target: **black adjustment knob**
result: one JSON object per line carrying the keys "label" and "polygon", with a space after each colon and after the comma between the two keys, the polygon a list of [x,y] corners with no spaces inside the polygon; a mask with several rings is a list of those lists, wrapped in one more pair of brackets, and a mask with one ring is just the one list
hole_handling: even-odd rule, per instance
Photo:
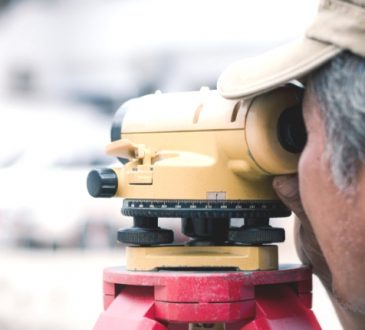
{"label": "black adjustment knob", "polygon": [[171,230],[159,228],[155,229],[138,228],[132,228],[119,230],[117,234],[118,241],[122,243],[143,246],[147,246],[164,244],[168,244],[173,242],[173,231]]}
{"label": "black adjustment knob", "polygon": [[158,219],[151,217],[134,217],[134,225],[132,228],[124,229],[120,229],[118,232],[118,241],[122,243],[144,246],[164,244],[172,243],[174,238],[173,231],[168,229],[163,229],[158,226]]}
{"label": "black adjustment knob", "polygon": [[285,233],[284,229],[280,228],[266,227],[259,227],[257,228],[231,228],[229,232],[229,237],[230,241],[240,243],[252,245],[263,244],[267,244],[281,242],[285,241]]}
{"label": "black adjustment knob", "polygon": [[234,242],[252,245],[263,244],[268,244],[278,242],[283,242],[285,239],[285,233],[284,229],[280,228],[274,228],[269,225],[269,218],[247,218],[244,225],[240,227],[231,227],[229,231],[229,241]]}
{"label": "black adjustment knob", "polygon": [[103,169],[92,170],[88,175],[87,180],[87,188],[90,195],[94,197],[111,197],[115,195],[117,191],[118,185],[118,178],[115,172],[112,169],[107,168]]}

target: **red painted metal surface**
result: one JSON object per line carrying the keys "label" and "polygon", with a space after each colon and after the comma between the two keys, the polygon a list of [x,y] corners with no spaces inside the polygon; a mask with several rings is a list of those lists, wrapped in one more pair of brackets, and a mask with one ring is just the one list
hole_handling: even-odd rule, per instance
{"label": "red painted metal surface", "polygon": [[307,329],[321,329],[311,309],[311,292],[312,286],[310,269],[302,266],[294,268],[290,268],[273,271],[241,272],[204,272],[182,271],[147,272],[133,272],[127,271],[122,268],[109,268],[104,271],[104,311],[100,316],[93,330],[114,330],[118,329],[139,330],[188,330],[188,322],[193,323],[203,322],[207,323],[222,322],[226,324],[226,330]]}

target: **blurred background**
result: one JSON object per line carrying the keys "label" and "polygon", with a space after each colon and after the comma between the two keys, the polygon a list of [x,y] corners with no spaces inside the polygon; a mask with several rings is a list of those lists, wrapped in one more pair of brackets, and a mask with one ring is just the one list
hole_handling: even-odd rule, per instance
{"label": "blurred background", "polygon": [[[301,36],[316,12],[317,0],[81,0],[0,0],[0,284],[0,330],[26,329],[33,330],[91,329],[102,308],[102,268],[111,265],[122,265],[124,261],[124,248],[116,243],[116,228],[130,225],[131,221],[120,214],[121,201],[116,199],[93,199],[88,196],[85,183],[87,174],[91,168],[113,164],[115,160],[104,155],[104,146],[108,143],[112,116],[121,103],[131,98],[159,90],[163,92],[195,90],[202,86],[215,87],[218,76],[227,65],[241,58],[255,55]],[[314,279],[314,309],[325,329],[340,329],[332,308],[320,283]],[[286,227],[288,240],[280,246],[282,262],[297,263],[292,234],[292,219],[275,220],[277,225]],[[166,220],[163,227],[176,226],[175,220]]]}

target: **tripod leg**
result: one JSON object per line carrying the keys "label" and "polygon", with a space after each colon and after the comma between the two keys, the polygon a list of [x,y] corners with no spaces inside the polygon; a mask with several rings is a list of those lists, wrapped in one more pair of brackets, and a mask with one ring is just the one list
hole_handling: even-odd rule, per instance
{"label": "tripod leg", "polygon": [[294,329],[299,330],[320,330],[321,328],[316,318],[307,303],[304,303],[302,299],[295,293],[291,287],[287,285],[267,286],[256,287],[256,315],[255,320],[251,321],[238,329],[243,330],[260,330],[258,329],[273,330],[275,329],[288,330]]}
{"label": "tripod leg", "polygon": [[151,287],[125,286],[109,306],[99,317],[94,327],[94,330],[121,330],[125,329],[132,330],[167,330],[167,327],[154,319],[154,295],[153,288]]}

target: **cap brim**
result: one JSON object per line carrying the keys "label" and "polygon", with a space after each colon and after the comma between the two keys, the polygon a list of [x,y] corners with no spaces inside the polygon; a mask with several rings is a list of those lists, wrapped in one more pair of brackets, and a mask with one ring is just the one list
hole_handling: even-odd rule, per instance
{"label": "cap brim", "polygon": [[218,80],[217,88],[221,95],[226,98],[233,98],[250,97],[273,89],[286,83],[291,80],[300,78],[332,58],[342,51],[342,49],[333,45],[311,39],[305,38],[304,39],[279,47],[255,57],[243,59],[229,66],[221,75]]}

